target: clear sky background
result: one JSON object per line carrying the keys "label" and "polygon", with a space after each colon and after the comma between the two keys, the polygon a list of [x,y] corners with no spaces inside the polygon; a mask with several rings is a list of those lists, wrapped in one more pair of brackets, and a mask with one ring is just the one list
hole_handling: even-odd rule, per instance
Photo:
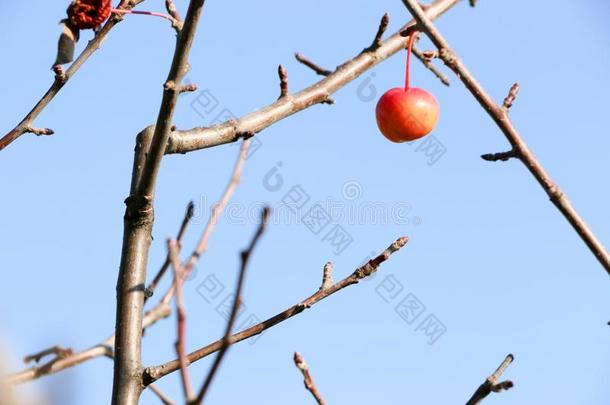
{"label": "clear sky background", "polygon": [[[196,349],[221,336],[225,321],[215,310],[235,284],[239,251],[249,242],[261,203],[271,203],[277,214],[253,257],[245,291],[246,310],[239,324],[251,315],[264,319],[294,304],[319,288],[323,263],[333,260],[336,279],[347,275],[373,251],[379,252],[400,235],[410,235],[411,243],[384,265],[375,279],[353,286],[262,335],[254,344],[241,343],[231,350],[210,393],[208,404],[312,404],[291,358],[295,349],[303,353],[328,403],[440,404],[463,403],[509,352],[517,358],[504,376],[515,381],[515,389],[489,398],[489,404],[608,404],[610,396],[610,301],[608,276],[520,162],[486,163],[479,155],[507,150],[507,142],[469,93],[451,74],[452,86],[447,89],[417,62],[413,66],[412,83],[435,94],[441,106],[441,119],[433,135],[447,151],[433,166],[418,145],[392,144],[379,134],[374,119],[375,101],[385,90],[403,84],[405,54],[401,52],[336,93],[334,106],[320,105],[280,122],[258,135],[262,145],[249,159],[229,213],[222,218],[193,279],[184,287],[189,312],[187,348]],[[120,256],[124,199],[128,194],[135,134],[155,120],[173,51],[174,34],[165,20],[133,15],[120,24],[35,123],[56,130],[54,137],[24,136],[0,154],[2,189],[0,201],[0,250],[3,276],[0,285],[0,335],[12,354],[10,368],[17,371],[21,356],[56,343],[82,350],[113,332],[115,311],[115,285]],[[607,1],[483,1],[473,10],[463,1],[438,21],[438,26],[489,93],[500,102],[514,81],[521,82],[521,92],[510,114],[527,142],[602,241],[610,246],[608,100],[610,92],[610,6]],[[320,79],[292,58],[298,50],[326,67],[339,65],[370,44],[383,12],[390,12],[392,33],[410,18],[400,1],[221,2],[209,0],[190,59],[189,80],[210,91],[223,107],[240,116],[275,101],[279,93],[276,69],[280,62],[288,69],[291,90],[299,90]],[[0,128],[3,133],[13,127],[40,97],[52,81],[51,65],[67,1],[1,2]],[[183,245],[190,252],[206,221],[210,204],[221,195],[238,150],[235,146],[224,146],[183,156],[168,156],[163,162],[157,191],[156,215],[149,273],[155,272],[164,258],[164,238],[175,234],[188,201],[194,200],[198,211]],[[57,405],[110,403],[112,362],[101,358],[30,385],[26,390],[53,396]],[[303,212],[318,203],[334,207],[333,218],[354,240],[340,255],[323,238],[330,227],[316,236],[303,224],[289,218],[281,200],[297,184],[310,198]],[[174,358],[175,323],[172,317],[147,331],[143,347],[146,366]],[[214,116],[200,116],[192,106],[200,93],[182,96],[174,122],[181,128],[210,124]],[[415,296],[426,308],[410,325],[394,310],[403,299]],[[433,345],[418,325],[433,315],[447,330]],[[210,277],[224,285],[224,292],[209,304],[196,290]],[[176,374],[158,383],[174,400],[182,397]],[[211,363],[203,361],[192,366],[192,378],[199,387]],[[268,174],[276,167],[284,183],[278,191],[269,186]],[[376,206],[377,218],[349,219],[350,213],[368,212]],[[139,9],[162,11],[163,1],[148,0]],[[141,403],[155,404],[159,401],[147,391]],[[82,49],[92,33],[85,32],[77,48]],[[175,2],[184,15],[188,1]]]}

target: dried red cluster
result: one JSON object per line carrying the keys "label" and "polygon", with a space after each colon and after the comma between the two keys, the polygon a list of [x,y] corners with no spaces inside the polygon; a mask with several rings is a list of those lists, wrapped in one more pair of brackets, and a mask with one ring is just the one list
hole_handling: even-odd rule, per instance
{"label": "dried red cluster", "polygon": [[67,10],[67,13],[71,24],[79,29],[92,29],[96,28],[104,22],[110,16],[112,5],[111,0],[74,0]]}

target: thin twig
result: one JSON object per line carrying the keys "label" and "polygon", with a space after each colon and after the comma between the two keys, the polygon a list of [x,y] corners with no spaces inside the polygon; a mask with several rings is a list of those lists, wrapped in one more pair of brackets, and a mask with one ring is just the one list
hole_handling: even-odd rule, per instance
{"label": "thin twig", "polygon": [[425,54],[420,51],[414,45],[412,48],[412,53],[421,61],[423,65],[439,79],[445,86],[450,86],[450,81],[447,75],[434,66],[430,59],[425,56]]}
{"label": "thin twig", "polygon": [[317,388],[311,376],[309,368],[307,364],[301,354],[295,351],[294,356],[294,362],[296,366],[301,372],[303,376],[305,388],[310,392],[318,404],[319,405],[326,405],[326,401],[322,398],[321,394]]}
{"label": "thin twig", "polygon": [[281,93],[279,98],[282,98],[288,96],[288,78],[286,69],[280,64],[278,67],[278,74],[280,81],[280,85]]}
{"label": "thin twig", "polygon": [[196,405],[202,404],[205,396],[208,391],[211,384],[227,351],[234,341],[231,336],[233,329],[242,301],[242,292],[247,268],[249,260],[260,238],[263,234],[266,228],[270,214],[270,207],[264,207],[261,214],[260,223],[255,234],[252,239],[248,248],[241,252],[241,263],[237,285],[234,299],[224,335],[218,353],[202,386],[196,399],[189,404]]}
{"label": "thin twig", "polygon": [[[46,128],[46,133],[36,133],[33,129],[32,125],[34,121],[78,70],[101,45],[109,33],[120,20],[120,19],[111,18],[88,44],[79,56],[65,72],[62,70],[61,75],[56,75],[54,82],[38,102],[27,115],[23,118],[19,124],[0,139],[0,151],[2,150],[25,133],[33,133],[39,135],[49,135],[54,134],[52,130]],[[124,5],[123,9],[130,10],[145,0],[133,0]]]}
{"label": "thin twig", "polygon": [[[217,222],[232,196],[240,181],[243,167],[247,158],[251,142],[250,139],[245,139],[242,144],[232,172],[231,177],[219,201],[213,207],[210,216],[198,243],[184,267],[184,278],[188,277],[190,273],[203,253],[207,250],[210,238],[215,228]],[[174,293],[174,286],[172,285],[165,294],[161,301],[166,304],[170,302]]]}
{"label": "thin twig", "polygon": [[312,61],[300,53],[295,53],[295,57],[297,60],[299,62],[313,70],[316,74],[323,76],[328,76],[332,74],[333,72],[324,68],[323,68]]}
{"label": "thin twig", "polygon": [[173,28],[179,33],[182,25],[180,21],[175,19],[172,15],[155,12],[147,11],[141,11],[122,9],[111,9],[112,13],[120,15],[130,14],[151,16],[160,17],[166,19],[171,22]]}
{"label": "thin twig", "polygon": [[500,392],[504,390],[507,390],[513,387],[513,382],[509,380],[498,382],[498,381],[507,368],[515,358],[512,354],[508,354],[504,360],[492,375],[487,378],[478,388],[465,405],[475,405],[479,403],[492,392]]}
{"label": "thin twig", "polygon": [[[146,294],[145,303],[148,298],[152,297],[157,286],[171,264],[171,260],[169,252],[168,253],[165,260],[158,272],[155,276],[153,280],[146,289]],[[186,211],[178,233],[176,239],[178,246],[181,247],[181,242],[184,235],[187,227],[191,220],[194,214],[194,204],[192,201],[188,203]]]}
{"label": "thin twig", "polygon": [[[451,70],[455,72],[458,77],[472,94],[501,130],[511,145],[517,156],[547,193],[550,199],[572,226],[606,271],[610,274],[610,254],[576,210],[563,192],[554,182],[549,175],[530,150],[508,116],[508,109],[497,105],[451,48],[440,32],[436,28],[429,17],[423,11],[416,0],[402,0],[405,5],[417,21],[419,29],[426,33],[439,51],[439,56]],[[507,98],[510,105],[514,99],[518,86],[513,86]]]}
{"label": "thin twig", "polygon": [[151,385],[150,388],[153,392],[161,401],[164,405],[175,405],[175,403],[165,394],[158,388],[154,385]]}
{"label": "thin twig", "polygon": [[[266,320],[231,336],[231,341],[233,344],[260,334],[266,330],[301,313],[312,306],[346,287],[354,284],[376,272],[380,265],[384,262],[389,259],[391,255],[401,249],[408,241],[408,237],[402,237],[398,239],[379,255],[354,271],[351,275],[325,289],[319,289],[313,294],[304,300]],[[147,385],[179,369],[179,360],[173,360],[164,364],[146,368],[144,378],[144,384]],[[188,360],[193,363],[218,351],[223,347],[224,338],[214,342],[187,355]]]}
{"label": "thin twig", "polygon": [[375,50],[382,46],[383,42],[383,36],[388,26],[390,21],[389,14],[386,12],[383,16],[380,22],[378,30],[372,43],[369,49],[371,51]]}
{"label": "thin twig", "polygon": [[179,248],[176,241],[168,240],[168,252],[174,273],[174,281],[176,288],[175,298],[177,317],[177,334],[176,349],[177,355],[180,361],[180,371],[184,395],[188,403],[193,397],[193,393],[190,381],[188,368],[189,364],[186,358],[186,313],[182,288],[184,279],[179,257]]}
{"label": "thin twig", "polygon": [[[172,131],[165,153],[184,153],[234,142],[240,139],[241,134],[252,132],[257,134],[274,123],[316,104],[328,102],[331,95],[357,78],[372,67],[400,51],[404,51],[407,41],[399,35],[406,28],[402,27],[398,32],[386,39],[376,51],[364,51],[341,65],[326,77],[301,91],[296,93],[292,93],[290,99],[280,99],[271,104],[239,118],[230,120],[211,127],[199,127],[181,131]],[[459,0],[437,0],[429,6],[426,12],[430,19],[435,19],[459,2]],[[413,26],[416,22],[410,21],[406,27]]]}

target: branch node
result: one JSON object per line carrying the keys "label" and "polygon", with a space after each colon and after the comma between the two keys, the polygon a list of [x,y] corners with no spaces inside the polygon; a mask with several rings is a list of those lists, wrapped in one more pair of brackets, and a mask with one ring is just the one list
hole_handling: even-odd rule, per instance
{"label": "branch node", "polygon": [[33,362],[39,363],[43,358],[50,355],[54,355],[56,360],[64,358],[73,354],[73,350],[69,348],[67,349],[62,347],[58,345],[27,356],[22,360],[27,364]]}
{"label": "branch node", "polygon": [[313,70],[316,74],[323,76],[329,76],[333,72],[324,68],[323,68],[304,56],[303,54],[299,53],[295,53],[295,57],[297,60],[299,62]]}
{"label": "branch node", "polygon": [[520,87],[519,83],[514,83],[511,87],[508,94],[504,100],[503,103],[503,108],[507,111],[511,108],[514,102],[519,91]]}

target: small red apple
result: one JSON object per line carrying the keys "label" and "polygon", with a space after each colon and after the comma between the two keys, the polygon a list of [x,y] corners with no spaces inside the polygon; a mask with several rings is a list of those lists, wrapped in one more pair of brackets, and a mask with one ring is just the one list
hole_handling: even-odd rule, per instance
{"label": "small red apple", "polygon": [[393,142],[401,142],[412,141],[422,137],[430,133],[435,126],[439,115],[439,106],[436,100],[431,94],[420,88],[410,88],[406,90],[403,88],[393,88],[385,93],[380,99],[376,108],[376,118],[379,129],[386,138]]}
{"label": "small red apple", "polygon": [[408,41],[405,80],[405,88],[393,88],[383,94],[376,106],[376,119],[379,129],[386,138],[393,142],[404,142],[416,140],[430,133],[435,126],[439,115],[439,106],[435,98],[423,89],[410,87],[410,60],[413,42],[418,32],[412,32]]}

